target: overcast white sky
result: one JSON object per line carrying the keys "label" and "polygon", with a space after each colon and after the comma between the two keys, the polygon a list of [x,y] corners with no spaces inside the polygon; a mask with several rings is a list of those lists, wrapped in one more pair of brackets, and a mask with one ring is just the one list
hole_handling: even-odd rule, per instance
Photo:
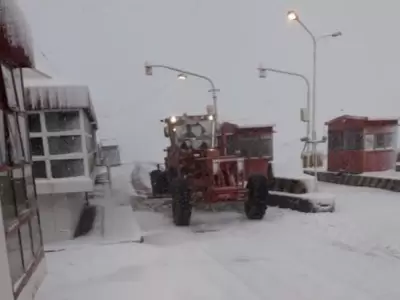
{"label": "overcast white sky", "polygon": [[[341,30],[343,37],[320,42],[318,52],[318,124],[322,134],[323,122],[342,113],[365,115],[398,116],[400,111],[398,73],[400,62],[400,45],[398,31],[398,1],[324,0],[245,0],[111,0],[19,0],[33,31],[38,65],[53,75],[89,84],[100,123],[100,137],[116,137],[123,148],[124,160],[160,160],[164,154],[161,150],[166,144],[159,119],[174,114],[202,112],[211,100],[206,83],[194,78],[183,82],[175,79],[176,74],[157,70],[152,78],[144,75],[144,62],[168,64],[211,76],[220,90],[219,97],[220,118],[241,123],[275,123],[277,132],[276,150],[278,159],[287,159],[286,155],[299,156],[300,142],[292,142],[304,135],[304,126],[299,119],[299,108],[305,105],[305,87],[302,81],[295,78],[272,74],[265,80],[258,79],[257,68],[261,61],[265,66],[300,72],[311,78],[312,62],[312,45],[309,37],[297,23],[287,23],[286,12],[290,9],[297,10],[303,21],[317,35]],[[43,51],[48,61],[42,55]]]}

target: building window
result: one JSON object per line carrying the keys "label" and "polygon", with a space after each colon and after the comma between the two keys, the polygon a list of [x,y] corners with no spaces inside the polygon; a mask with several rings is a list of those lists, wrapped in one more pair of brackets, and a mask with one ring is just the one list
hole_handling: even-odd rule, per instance
{"label": "building window", "polygon": [[14,189],[14,193],[16,201],[18,212],[19,213],[23,212],[24,211],[29,207],[28,205],[28,201],[25,188],[25,182],[24,178],[23,169],[21,168],[14,168],[12,171],[12,180]]}
{"label": "building window", "polygon": [[21,115],[18,116],[18,121],[19,129],[21,134],[21,138],[22,142],[23,150],[24,157],[26,162],[28,162],[31,160],[31,156],[29,144],[28,129],[25,116]]}
{"label": "building window", "polygon": [[78,153],[82,152],[82,137],[79,135],[67,135],[65,136],[58,136],[50,137],[48,138],[49,144],[49,149],[50,155],[56,155],[74,153]]}
{"label": "building window", "polygon": [[7,99],[8,106],[13,109],[18,109],[18,105],[15,92],[13,76],[13,72],[4,65],[1,65],[2,72],[3,76],[3,81]]}
{"label": "building window", "polygon": [[92,126],[90,122],[87,114],[85,112],[84,117],[84,122],[85,132],[89,134],[92,134]]}
{"label": "building window", "polygon": [[22,69],[16,68],[18,69],[13,69],[13,75],[15,86],[15,90],[17,97],[19,105],[19,109],[22,111],[25,111],[24,98],[24,89],[22,77],[23,77],[22,73]]}
{"label": "building window", "polygon": [[80,124],[79,111],[70,111],[66,112],[46,112],[45,115],[45,119],[47,131],[52,132],[60,132],[65,131],[76,130],[80,129]]}
{"label": "building window", "polygon": [[32,167],[32,171],[34,178],[39,178],[43,179],[48,177],[47,174],[46,169],[46,165],[45,161],[34,161]]}
{"label": "building window", "polygon": [[36,113],[32,114],[29,114],[28,117],[28,123],[29,131],[33,133],[36,133],[41,132],[41,125],[40,114]]}
{"label": "building window", "polygon": [[9,134],[8,138],[12,157],[12,161],[15,163],[19,163],[23,161],[24,161],[23,149],[22,146],[21,141],[21,137],[18,128],[18,124],[16,120],[15,114],[8,113],[10,114],[7,114]]}
{"label": "building window", "polygon": [[6,229],[16,219],[17,215],[17,211],[15,205],[14,195],[10,171],[2,171],[0,174],[0,197],[2,209],[3,219],[4,224]]}
{"label": "building window", "polygon": [[84,170],[84,164],[83,159],[66,159],[64,160],[52,160],[51,163],[51,167],[52,177],[55,178],[59,178],[72,177],[81,176],[85,175]]}
{"label": "building window", "polygon": [[36,210],[36,212],[32,218],[31,221],[32,236],[33,244],[33,250],[35,254],[36,255],[37,255],[41,248],[42,238],[40,228],[39,218],[37,212]]}
{"label": "building window", "polygon": [[364,137],[363,131],[351,130],[344,132],[344,146],[345,150],[363,150],[364,148]]}
{"label": "building window", "polygon": [[0,130],[0,165],[6,164],[7,162],[7,155],[6,140],[4,128],[5,128],[4,117],[4,112],[2,111],[0,111],[0,128],[2,128],[2,130]]}
{"label": "building window", "polygon": [[[36,206],[36,200],[35,188],[32,170],[32,166],[30,165],[25,165],[24,171],[25,185],[25,186],[27,197],[30,203],[31,208],[32,207]],[[35,203],[32,203],[32,201],[35,202]]]}
{"label": "building window", "polygon": [[343,132],[341,131],[329,131],[328,134],[328,149],[331,150],[342,150],[344,147],[344,139]]}
{"label": "building window", "polygon": [[86,136],[86,143],[87,153],[91,153],[94,152],[95,149],[94,148],[93,137],[89,136]]}
{"label": "building window", "polygon": [[95,165],[95,154],[93,153],[88,155],[88,159],[89,171],[91,175],[93,171],[94,171]]}
{"label": "building window", "polygon": [[[27,123],[23,100],[22,74],[20,69],[14,69],[11,71],[2,64],[1,69],[3,76],[0,76],[0,90],[5,91],[5,95],[0,96],[1,105],[0,120],[0,163],[7,166],[7,171],[0,172],[0,198],[6,237],[7,252],[9,263],[11,279],[18,291],[23,283],[20,279],[25,275],[30,276],[28,269],[35,259],[32,249],[33,243],[37,244],[37,254],[43,251],[40,227],[36,226],[35,230],[40,234],[36,241],[32,241],[31,228],[31,221],[35,213],[37,216],[37,209],[32,209],[33,206],[37,206],[30,162],[31,158],[30,152]],[[34,124],[34,117],[28,121]],[[9,110],[9,108],[18,110],[17,112]]]}
{"label": "building window", "polygon": [[29,221],[20,226],[20,234],[21,238],[22,250],[25,268],[28,269],[34,259],[32,245],[31,230]]}
{"label": "building window", "polygon": [[40,137],[36,137],[34,138],[30,138],[30,145],[33,157],[34,156],[42,156],[46,155],[44,153],[43,139]]}
{"label": "building window", "polygon": [[12,234],[7,235],[6,239],[8,256],[10,271],[12,282],[14,284],[21,278],[24,273],[24,268],[21,243],[20,239],[19,230],[15,230]]}

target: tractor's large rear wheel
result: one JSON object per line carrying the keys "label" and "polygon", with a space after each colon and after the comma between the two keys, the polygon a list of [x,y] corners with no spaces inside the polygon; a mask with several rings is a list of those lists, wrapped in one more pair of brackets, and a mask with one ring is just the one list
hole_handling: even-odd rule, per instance
{"label": "tractor's large rear wheel", "polygon": [[252,175],[248,180],[247,184],[248,194],[248,198],[244,205],[245,213],[248,219],[255,220],[261,220],[264,216],[267,208],[267,204],[269,195],[268,188],[268,183],[267,178],[263,175]]}
{"label": "tractor's large rear wheel", "polygon": [[174,224],[178,226],[186,226],[190,225],[190,222],[192,210],[191,199],[191,195],[187,180],[179,178],[175,178],[171,183],[172,203],[172,212],[173,216]]}

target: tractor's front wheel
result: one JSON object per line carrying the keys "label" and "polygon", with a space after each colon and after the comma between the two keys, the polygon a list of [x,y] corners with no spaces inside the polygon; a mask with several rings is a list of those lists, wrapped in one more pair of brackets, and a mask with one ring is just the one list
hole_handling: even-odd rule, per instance
{"label": "tractor's front wheel", "polygon": [[248,194],[248,198],[244,205],[245,213],[248,219],[255,220],[261,220],[264,216],[267,208],[267,204],[269,195],[268,188],[268,183],[267,178],[263,175],[252,175],[248,180],[247,184]]}
{"label": "tractor's front wheel", "polygon": [[173,221],[176,226],[189,226],[191,217],[192,209],[190,191],[187,180],[179,178],[175,178],[171,183],[172,209]]}

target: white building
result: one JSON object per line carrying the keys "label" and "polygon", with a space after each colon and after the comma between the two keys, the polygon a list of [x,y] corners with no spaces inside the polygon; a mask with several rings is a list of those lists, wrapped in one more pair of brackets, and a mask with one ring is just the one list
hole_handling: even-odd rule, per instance
{"label": "white building", "polygon": [[99,144],[100,155],[100,161],[102,165],[109,166],[117,166],[121,165],[120,150],[119,146],[116,140],[114,139],[102,139]]}
{"label": "white building", "polygon": [[0,293],[0,300],[31,300],[46,274],[43,246],[40,227],[40,220],[32,172],[31,156],[27,130],[26,113],[24,105],[24,100],[22,68],[33,68],[33,59],[29,27],[25,24],[23,16],[14,0],[0,0],[0,144]]}
{"label": "white building", "polygon": [[83,85],[61,84],[52,79],[26,80],[25,87],[25,102],[28,112],[28,122],[30,145],[32,150],[33,166],[33,173],[35,180],[41,217],[44,243],[48,243],[73,238],[82,212],[85,206],[87,193],[93,191],[94,185],[94,175],[96,155],[96,140],[97,120],[92,104],[88,87]]}

